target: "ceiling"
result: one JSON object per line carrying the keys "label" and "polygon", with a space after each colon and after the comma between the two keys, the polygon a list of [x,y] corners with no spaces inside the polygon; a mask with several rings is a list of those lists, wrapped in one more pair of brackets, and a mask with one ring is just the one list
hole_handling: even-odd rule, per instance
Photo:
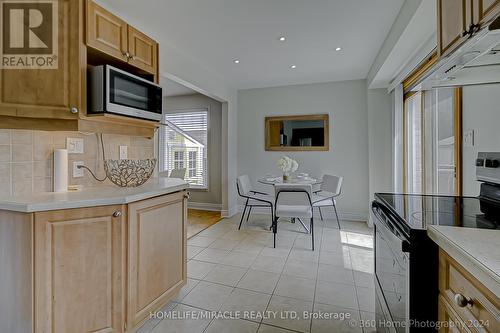
{"label": "ceiling", "polygon": [[[164,0],[100,0],[103,4],[148,33],[153,33],[160,43],[160,68],[163,58],[168,57],[161,49],[161,43],[167,43],[220,76],[231,86],[238,89],[330,81],[339,81],[365,78],[401,7],[403,0]],[[285,43],[278,40],[281,35],[286,37]],[[342,51],[335,51],[335,47],[341,47]],[[233,63],[235,59],[241,60],[239,64]],[[297,65],[291,70],[290,65]]]}
{"label": "ceiling", "polygon": [[178,96],[185,95],[189,95],[197,93],[196,91],[176,82],[167,78],[162,76],[161,78],[160,76],[160,85],[162,88],[162,93],[164,97]]}

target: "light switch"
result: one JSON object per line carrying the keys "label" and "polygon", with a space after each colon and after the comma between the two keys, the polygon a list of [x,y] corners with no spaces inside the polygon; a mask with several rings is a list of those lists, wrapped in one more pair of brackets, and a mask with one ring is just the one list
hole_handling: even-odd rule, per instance
{"label": "light switch", "polygon": [[473,147],[474,145],[474,130],[468,130],[464,132],[463,137],[463,143],[464,147]]}
{"label": "light switch", "polygon": [[119,160],[128,159],[128,147],[126,146],[119,146]]}
{"label": "light switch", "polygon": [[66,144],[66,148],[68,151],[68,153],[77,154],[83,154],[84,152],[84,139],[82,138],[67,138]]}
{"label": "light switch", "polygon": [[73,178],[80,178],[84,176],[84,169],[82,168],[78,168],[79,165],[84,165],[84,162],[82,161],[74,161],[73,164]]}

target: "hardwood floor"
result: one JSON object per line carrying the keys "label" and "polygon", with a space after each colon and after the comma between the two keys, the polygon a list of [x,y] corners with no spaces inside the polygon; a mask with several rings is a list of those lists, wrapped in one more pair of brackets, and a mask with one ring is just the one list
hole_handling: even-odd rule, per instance
{"label": "hardwood floor", "polygon": [[192,237],[202,231],[214,224],[218,222],[222,219],[220,213],[220,212],[209,211],[190,209],[188,209],[188,214],[187,237],[188,239]]}

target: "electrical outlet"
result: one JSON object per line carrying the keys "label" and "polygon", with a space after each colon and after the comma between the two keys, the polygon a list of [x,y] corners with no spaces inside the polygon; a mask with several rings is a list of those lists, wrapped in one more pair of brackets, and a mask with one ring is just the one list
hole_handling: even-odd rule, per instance
{"label": "electrical outlet", "polygon": [[468,130],[464,132],[463,137],[463,143],[464,147],[473,147],[474,145],[474,130]]}
{"label": "electrical outlet", "polygon": [[73,164],[73,178],[80,178],[84,176],[84,169],[82,168],[78,168],[78,166],[83,165],[84,165],[84,162],[82,161],[74,161]]}
{"label": "electrical outlet", "polygon": [[128,159],[128,147],[126,146],[119,146],[119,160]]}
{"label": "electrical outlet", "polygon": [[67,138],[66,144],[66,148],[68,151],[68,153],[77,154],[83,154],[84,152],[84,139],[82,138]]}

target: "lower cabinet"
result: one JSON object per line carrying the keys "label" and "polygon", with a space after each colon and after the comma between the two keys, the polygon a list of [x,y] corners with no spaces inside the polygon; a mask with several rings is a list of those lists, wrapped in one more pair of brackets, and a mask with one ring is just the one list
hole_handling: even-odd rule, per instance
{"label": "lower cabinet", "polygon": [[187,280],[186,267],[186,236],[185,227],[187,212],[187,196],[185,190],[125,205],[105,206],[33,213],[34,293],[34,333],[112,333],[133,332],[137,326],[149,318],[151,312],[158,310],[174,297]]}
{"label": "lower cabinet", "polygon": [[439,256],[439,318],[442,326],[439,332],[470,332],[493,333],[500,332],[500,297],[489,290],[444,251],[441,248]]}
{"label": "lower cabinet", "polygon": [[187,281],[186,263],[186,234],[185,230],[187,211],[187,200],[184,191],[170,195],[154,198],[130,204],[129,209],[128,244],[128,294],[127,309],[128,327],[134,327],[150,317],[150,313],[158,309],[170,300]]}
{"label": "lower cabinet", "polygon": [[105,206],[93,208],[75,209],[35,213],[35,244],[35,333],[49,333],[123,332],[124,320],[125,245],[126,225],[125,214],[126,206]]}

